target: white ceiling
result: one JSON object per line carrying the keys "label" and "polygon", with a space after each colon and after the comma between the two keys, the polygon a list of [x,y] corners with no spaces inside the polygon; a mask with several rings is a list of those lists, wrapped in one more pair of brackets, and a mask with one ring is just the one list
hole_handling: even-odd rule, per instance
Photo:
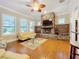
{"label": "white ceiling", "polygon": [[[0,5],[1,5],[8,8],[12,9],[25,15],[31,16],[34,17],[32,16],[37,17],[38,20],[38,16],[39,17],[41,13],[37,12],[31,12],[31,7],[27,7],[26,4],[26,2],[30,2],[33,3],[31,1],[33,0],[0,0]],[[57,14],[64,13],[68,13],[69,11],[69,6],[73,5],[72,4],[68,4],[72,2],[72,0],[64,0],[64,2],[63,3],[59,3],[60,0],[42,0],[46,5],[46,6],[43,10],[48,12],[49,10],[49,12],[53,11]],[[74,1],[75,1],[76,0],[74,0]],[[74,3],[74,2],[73,1],[73,3]]]}

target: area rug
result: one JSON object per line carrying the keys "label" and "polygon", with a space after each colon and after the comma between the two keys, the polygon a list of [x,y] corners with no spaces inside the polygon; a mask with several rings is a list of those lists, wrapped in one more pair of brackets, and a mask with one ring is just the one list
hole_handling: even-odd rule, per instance
{"label": "area rug", "polygon": [[19,44],[23,45],[23,46],[34,50],[35,49],[47,41],[47,39],[41,38],[35,38],[37,39],[32,39],[28,41],[25,41]]}

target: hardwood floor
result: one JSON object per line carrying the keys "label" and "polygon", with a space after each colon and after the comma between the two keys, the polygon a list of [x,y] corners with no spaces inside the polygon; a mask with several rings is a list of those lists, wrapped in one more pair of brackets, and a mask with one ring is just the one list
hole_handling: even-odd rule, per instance
{"label": "hardwood floor", "polygon": [[31,57],[31,59],[69,59],[69,55],[70,51],[69,52],[70,48],[69,41],[56,40],[52,39],[48,39],[46,42],[34,50],[32,50],[28,48],[26,48],[19,44],[19,42],[13,42],[8,44],[8,46],[7,50],[12,51],[18,53],[25,54],[23,53],[30,55]]}

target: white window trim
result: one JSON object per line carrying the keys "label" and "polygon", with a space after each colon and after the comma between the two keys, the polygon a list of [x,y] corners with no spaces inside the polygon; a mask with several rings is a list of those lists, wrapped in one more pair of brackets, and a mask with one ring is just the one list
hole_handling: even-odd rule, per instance
{"label": "white window trim", "polygon": [[25,31],[22,31],[21,27],[22,29],[21,22],[22,19],[26,20],[26,29],[26,33],[28,30],[28,26],[27,19],[26,18],[21,18],[20,20],[20,32],[25,32]]}
{"label": "white window trim", "polygon": [[[2,35],[15,35],[16,33],[16,17],[12,15],[6,14],[2,14],[1,18],[2,17],[1,23],[2,21],[1,28]],[[15,32],[3,33],[3,27],[2,29],[3,25],[3,16],[5,16],[5,15],[14,17],[15,23]]]}

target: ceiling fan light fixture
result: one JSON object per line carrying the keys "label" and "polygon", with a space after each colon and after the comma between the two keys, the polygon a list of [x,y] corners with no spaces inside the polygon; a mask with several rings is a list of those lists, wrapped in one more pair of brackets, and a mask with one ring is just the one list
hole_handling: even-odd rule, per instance
{"label": "ceiling fan light fixture", "polygon": [[47,5],[44,4],[40,4],[40,7],[43,8]]}
{"label": "ceiling fan light fixture", "polygon": [[43,9],[38,9],[38,12],[41,12],[42,10]]}
{"label": "ceiling fan light fixture", "polygon": [[34,10],[38,10],[38,7],[33,7]]}
{"label": "ceiling fan light fixture", "polygon": [[[40,3],[36,0],[34,0],[34,1],[31,7],[32,7],[32,10],[30,11],[36,11],[41,12],[42,10],[46,5],[42,3]],[[43,0],[39,0],[41,1]]]}
{"label": "ceiling fan light fixture", "polygon": [[39,5],[36,1],[33,5],[33,9],[36,10],[38,10],[39,6]]}

